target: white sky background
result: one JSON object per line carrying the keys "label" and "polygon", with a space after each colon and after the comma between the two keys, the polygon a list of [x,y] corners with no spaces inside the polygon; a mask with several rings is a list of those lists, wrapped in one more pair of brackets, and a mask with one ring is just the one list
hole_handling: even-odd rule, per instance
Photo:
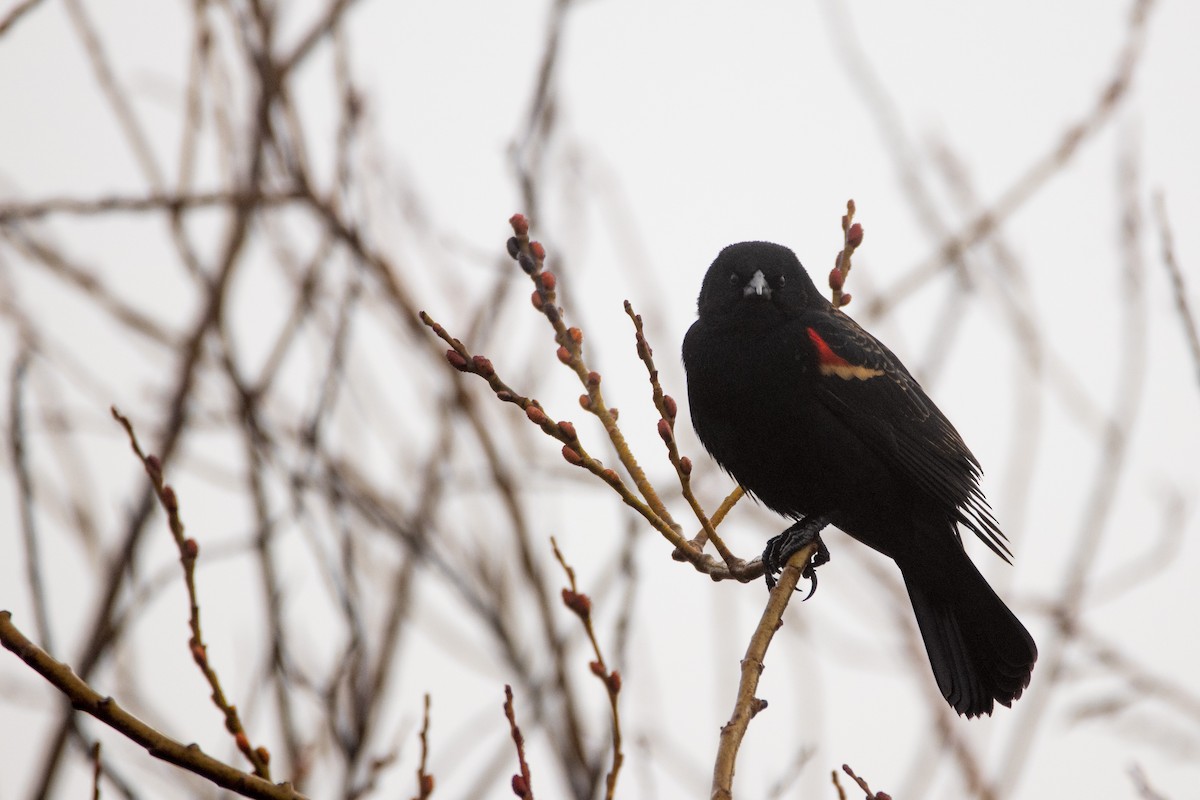
{"label": "white sky background", "polygon": [[[888,153],[896,147],[927,177],[935,146],[947,145],[967,169],[983,207],[990,207],[1095,104],[1125,42],[1130,3],[649,3],[587,0],[568,16],[557,79],[558,127],[534,235],[569,261],[568,316],[582,321],[611,401],[634,414],[647,395],[620,301],[658,310],[647,326],[668,391],[687,396],[677,356],[704,270],[723,244],[765,238],[791,245],[820,285],[840,245],[839,215],[852,196],[867,234],[850,280],[856,314],[919,373],[936,344],[944,284],[935,285],[876,325],[862,316],[868,304],[933,254],[942,237],[923,225]],[[1200,158],[1199,4],[1162,0],[1154,8],[1130,100],[1004,225],[1003,238],[1034,284],[1025,301],[1054,352],[1052,362],[1104,414],[1113,408],[1124,328],[1117,162],[1131,151],[1139,167],[1149,345],[1130,453],[1101,541],[1088,621],[1165,679],[1199,692],[1200,547],[1196,545],[1200,391],[1161,260],[1152,197],[1162,192],[1193,308],[1200,307]],[[413,195],[461,274],[488,284],[518,198],[506,150],[525,120],[548,13],[546,2],[405,3],[376,0],[351,11],[346,36],[400,215]],[[827,539],[835,553],[813,602],[789,608],[787,624],[815,634],[776,640],[759,693],[772,703],[751,725],[736,784],[756,798],[806,742],[821,743],[790,797],[831,797],[827,772],[846,761],[882,791],[922,785],[908,770],[928,731],[922,687],[889,677],[888,661],[902,657],[887,614],[859,597],[852,582],[869,579],[836,533]],[[956,343],[927,386],[986,467],[985,488],[1017,547],[1011,571],[971,550],[1029,626],[1045,654],[1053,634],[1036,605],[1054,598],[1096,472],[1099,444],[1056,391],[1038,392],[1041,444],[1027,480],[1006,470],[1019,434],[1012,381],[1028,376],[995,299],[972,304]],[[729,713],[739,659],[766,594],[758,587],[717,586],[668,559],[667,545],[647,531],[637,552],[644,585],[633,644],[652,654],[627,674],[623,702],[631,706],[622,797],[694,797],[706,793],[719,726]],[[48,0],[0,41],[0,205],[18,199],[141,193],[147,188],[98,91],[60,3]],[[1012,797],[1135,797],[1128,770],[1137,763],[1166,798],[1190,797],[1200,783],[1200,736],[1194,726],[1165,743],[1137,709],[1101,720],[1073,721],[1071,712],[1113,689],[1084,675],[1056,696]],[[176,154],[189,31],[178,3],[88,3],[168,176]],[[437,747],[478,729],[505,736],[500,707],[503,676],[442,657],[461,645],[438,642],[438,610],[431,599],[427,650],[410,656],[389,717],[409,736],[425,690],[435,699],[432,771],[449,798],[463,791]],[[129,377],[140,354],[124,348],[118,332],[97,330],[6,254],[0,268],[110,387],[121,407],[154,403]],[[183,277],[163,272],[154,244],[98,228],[52,227],[116,287],[154,307],[177,291]],[[38,684],[14,658],[0,653],[0,776],[0,798],[23,797],[45,736],[44,702],[13,699]],[[604,503],[609,529],[577,530],[565,496],[546,500],[548,524],[588,587],[627,520]],[[12,491],[0,495],[0,605],[28,622],[17,513]],[[1121,567],[1155,548],[1170,498],[1184,502],[1185,532],[1161,573],[1125,592]],[[330,58],[307,65],[301,85],[320,175],[335,119],[328,111]],[[1028,698],[990,720],[956,723],[990,769],[1002,761]],[[67,559],[52,588],[65,642],[93,595]],[[896,129],[887,142],[848,67],[859,58],[894,102]],[[746,507],[728,522],[738,551],[751,555],[782,523]],[[251,524],[182,490],[190,529],[237,532]],[[129,474],[128,455],[104,408],[73,408],[87,419],[114,470]],[[728,488],[683,424],[679,428],[710,508]],[[420,303],[453,331],[461,320],[453,292],[429,273]],[[238,617],[214,599],[207,627],[216,648],[238,648]],[[255,327],[273,314],[268,302],[234,309],[249,352],[261,345]],[[220,723],[195,682],[179,698],[181,718]],[[932,179],[944,232],[957,230],[971,217]],[[161,646],[183,648],[182,608],[163,601]],[[410,792],[414,750],[409,742],[388,788]],[[567,373],[546,400],[578,419]],[[538,736],[529,753],[539,796],[556,797],[553,774],[538,774]],[[118,501],[101,485],[92,490],[101,517],[119,519]],[[515,341],[553,352],[545,331],[522,324]],[[511,321],[528,318],[523,287],[509,295]],[[312,18],[297,10],[280,34],[288,43]],[[651,422],[640,442],[643,462],[658,456]],[[16,346],[12,328],[0,329],[5,371]],[[652,754],[636,747],[638,733],[670,741]],[[848,23],[861,49],[848,55],[838,32]],[[421,249],[380,239],[421,266]],[[932,796],[955,797],[955,787],[934,776]],[[171,564],[166,541],[153,565]],[[379,383],[403,382],[403,375],[376,374]],[[244,684],[229,667],[232,696]],[[502,783],[488,797],[512,796]]]}

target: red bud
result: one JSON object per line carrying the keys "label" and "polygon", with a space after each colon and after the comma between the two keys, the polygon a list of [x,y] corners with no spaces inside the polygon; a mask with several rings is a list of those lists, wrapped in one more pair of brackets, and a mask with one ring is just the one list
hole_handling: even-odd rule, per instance
{"label": "red bud", "polygon": [[576,431],[573,425],[570,421],[562,421],[557,424],[560,430],[568,439],[573,441],[577,439]]}
{"label": "red bud", "polygon": [[168,485],[163,487],[161,498],[163,504],[168,513],[174,514],[178,512],[178,500],[175,492],[171,486]]}
{"label": "red bud", "polygon": [[670,424],[664,419],[660,419],[657,426],[659,435],[665,443],[670,444],[673,439],[673,435]]}
{"label": "red bud", "polygon": [[479,374],[485,377],[491,377],[495,373],[493,365],[488,358],[480,355],[475,355],[472,360],[475,371]]}
{"label": "red bud", "polygon": [[673,397],[669,395],[664,395],[663,402],[667,416],[667,420],[674,421],[677,414],[677,404]]}
{"label": "red bud", "polygon": [[571,610],[582,618],[585,618],[590,615],[591,607],[591,599],[585,594],[575,592],[567,588],[562,588],[562,598],[565,605]]}
{"label": "red bud", "polygon": [[546,423],[548,418],[540,407],[530,404],[525,410],[527,418],[535,424],[542,425]]}
{"label": "red bud", "polygon": [[562,455],[567,462],[575,466],[582,466],[584,462],[582,456],[575,450],[569,446],[565,445],[562,449]]}
{"label": "red bud", "polygon": [[831,289],[839,291],[844,287],[844,276],[839,267],[834,267],[829,274],[828,282]]}
{"label": "red bud", "polygon": [[543,246],[539,241],[530,242],[530,251],[532,254],[539,262],[545,260],[545,251]]}
{"label": "red bud", "polygon": [[269,764],[271,758],[269,750],[264,746],[260,746],[255,749],[255,751],[261,761],[265,764]]}
{"label": "red bud", "polygon": [[235,735],[235,741],[240,751],[246,752],[250,750],[250,745],[247,735],[242,731],[238,731]]}
{"label": "red bud", "polygon": [[603,478],[608,482],[614,484],[619,482],[619,477],[615,471],[610,468],[607,468],[601,473]]}
{"label": "red bud", "polygon": [[864,233],[862,226],[858,223],[854,223],[849,229],[846,235],[846,244],[852,248],[856,248],[862,244]]}
{"label": "red bud", "polygon": [[529,224],[526,218],[523,214],[517,213],[511,216],[509,222],[514,232],[518,236],[524,236],[528,234]]}
{"label": "red bud", "polygon": [[533,291],[531,298],[531,300],[533,307],[539,311],[543,309],[544,303],[541,293],[537,291]]}
{"label": "red bud", "polygon": [[601,374],[595,371],[590,371],[587,377],[587,385],[593,388],[599,386],[601,382]]}
{"label": "red bud", "polygon": [[590,410],[591,406],[591,401],[588,395],[584,394],[579,395],[579,403],[582,408],[586,410]]}
{"label": "red bud", "polygon": [[548,292],[554,291],[556,287],[556,277],[554,273],[549,271],[541,272],[539,276],[540,283],[544,290]]}
{"label": "red bud", "polygon": [[840,302],[840,306],[844,306],[848,305],[851,301],[852,295],[848,293],[843,294]]}
{"label": "red bud", "polygon": [[449,349],[446,353],[446,360],[456,369],[464,372],[468,371],[468,363],[464,357],[455,350]]}
{"label": "red bud", "polygon": [[528,795],[528,787],[525,780],[521,774],[514,774],[512,778],[512,789],[515,795],[521,798],[526,798]]}
{"label": "red bud", "polygon": [[693,466],[690,458],[683,456],[680,460],[680,469],[684,476],[690,476]]}
{"label": "red bud", "polygon": [[577,345],[582,343],[583,337],[582,331],[577,327],[570,327],[567,332],[572,341]]}
{"label": "red bud", "polygon": [[566,364],[570,363],[571,358],[571,354],[566,347],[560,346],[556,352],[558,358],[562,363]]}
{"label": "red bud", "polygon": [[613,694],[619,693],[622,683],[619,671],[613,670],[607,678],[607,683],[609,691]]}
{"label": "red bud", "polygon": [[188,537],[190,538],[185,539],[183,545],[183,553],[186,558],[190,560],[195,560],[198,555],[198,544],[195,539]]}
{"label": "red bud", "polygon": [[604,666],[598,661],[593,661],[589,663],[589,667],[592,673],[598,677],[604,678],[605,674]]}

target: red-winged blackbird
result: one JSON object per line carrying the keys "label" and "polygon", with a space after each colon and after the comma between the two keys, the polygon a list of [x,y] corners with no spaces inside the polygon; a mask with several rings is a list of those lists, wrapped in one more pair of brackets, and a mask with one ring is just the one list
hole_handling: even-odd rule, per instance
{"label": "red-winged blackbird", "polygon": [[[901,570],[939,689],[954,710],[969,717],[991,713],[996,701],[1008,707],[1027,687],[1038,652],[1031,636],[985,581],[963,549],[958,526],[969,529],[1007,562],[1010,552],[978,484],[980,466],[955,429],[893,353],[823,297],[790,249],[772,243],[748,242],[725,247],[708,270],[698,300],[699,317],[685,336],[683,350],[692,420],[698,437],[718,463],[750,493],[775,512],[803,521],[788,531],[816,534],[828,521],[870,547],[895,560]],[[764,553],[768,577],[779,568],[777,541]]]}

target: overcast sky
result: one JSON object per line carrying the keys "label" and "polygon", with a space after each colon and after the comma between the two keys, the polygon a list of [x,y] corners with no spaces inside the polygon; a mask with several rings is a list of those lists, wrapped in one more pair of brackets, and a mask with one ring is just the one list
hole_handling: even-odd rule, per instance
{"label": "overcast sky", "polygon": [[[764,238],[792,246],[820,284],[840,245],[838,218],[852,196],[867,234],[851,277],[852,313],[914,368],[985,466],[985,489],[1016,545],[1016,568],[986,567],[1047,651],[1051,627],[1035,606],[1051,599],[1086,520],[1103,451],[1098,433],[1119,402],[1119,382],[1136,375],[1129,455],[1099,539],[1092,623],[1170,680],[1197,691],[1200,553],[1194,510],[1200,485],[1200,387],[1161,256],[1155,198],[1162,197],[1193,311],[1200,306],[1200,158],[1199,4],[1186,0],[1154,2],[1127,98],[1085,136],[1048,181],[1029,177],[1059,149],[1067,130],[1092,116],[1130,43],[1130,2],[715,2],[584,0],[567,17],[556,78],[556,128],[534,233],[569,260],[569,294],[616,386],[644,398],[644,377],[631,357],[622,299],[659,311],[650,325],[667,385],[686,396],[677,355],[705,269],[722,245]],[[508,149],[525,123],[551,4],[542,2],[364,2],[348,15],[350,72],[361,87],[397,215],[416,196],[432,237],[444,235],[469,292],[483,292],[520,200]],[[0,204],[66,196],[139,195],[148,184],[99,89],[63,2],[45,0],[0,39]],[[887,683],[887,651],[856,629],[852,570],[838,587],[836,563],[814,602],[789,610],[836,641],[817,681],[830,696],[816,733],[788,726],[800,690],[788,686],[788,664],[812,678],[800,640],[782,645],[764,680],[772,711],[755,721],[739,779],[762,790],[758,767],[790,758],[806,734],[821,739],[821,751],[801,786],[812,796],[831,796],[826,770],[847,760],[887,790],[921,783],[905,770],[920,744],[872,717],[888,702],[900,718],[922,699],[907,684]],[[1073,721],[1071,711],[1091,699],[1085,678],[1031,743],[1038,753],[1011,787],[1014,797],[1135,796],[1128,769],[1138,763],[1166,797],[1188,797],[1200,782],[1195,729],[1173,749],[1142,729],[1138,715],[1102,723]],[[712,586],[668,559],[665,543],[647,541],[638,552],[654,575],[646,608],[668,609],[685,597],[734,634],[709,642],[704,626],[674,628],[662,674],[712,664],[712,673],[695,677],[714,707],[677,713],[669,687],[645,673],[625,698],[678,716],[671,736],[685,764],[707,768],[745,641],[763,597]],[[174,184],[190,32],[183,3],[86,2],[170,185]],[[1021,201],[1003,223],[1003,242],[1029,284],[1009,288],[1049,343],[1042,380],[1033,378],[1000,301],[1007,278],[993,252],[979,254],[983,284],[945,353],[939,351],[947,279],[879,319],[869,312],[953,234],[1012,197]],[[161,270],[161,244],[51,219],[49,229],[131,299],[153,308],[182,280]],[[0,243],[0,268],[78,356],[112,381],[115,403],[135,404],[147,398],[123,379],[131,357],[114,335],[64,311],[53,288],[24,277],[21,259]],[[1146,362],[1130,372],[1120,356],[1136,325],[1120,252],[1121,162],[1136,164],[1136,195],[1143,217]],[[428,685],[447,730],[478,723],[479,694],[455,690],[435,656],[408,665],[412,696],[396,698],[409,718]],[[328,176],[333,126],[330,55],[307,64],[300,83],[315,171]],[[1155,580],[1122,593],[1122,566],[1153,548],[1170,498],[1184,502],[1187,534]],[[982,722],[972,743],[990,765],[1002,762],[1022,709]],[[429,274],[420,303],[450,328],[466,324],[466,306]],[[29,615],[20,558],[0,556],[0,607]],[[0,712],[0,763],[22,764],[42,747]],[[1023,462],[1016,444],[1030,418],[1019,406],[1021,376],[1035,386],[1038,450]],[[85,579],[55,584],[67,629],[92,597]],[[0,550],[21,553],[14,494],[0,491]],[[751,554],[778,521],[749,514],[732,520]],[[978,205],[962,202],[936,175],[951,156],[969,180]],[[308,3],[291,4],[279,37],[284,51],[312,21]],[[659,776],[659,797],[695,796],[696,782]],[[0,655],[0,692],[9,691],[24,668]],[[192,526],[230,528],[231,521],[197,507]],[[16,349],[16,332],[0,327],[5,372]],[[252,350],[259,309],[238,308]],[[712,507],[729,487],[713,476],[702,487]],[[910,172],[930,188],[928,209],[914,200]],[[106,436],[104,406],[80,411]],[[410,241],[389,242],[385,224],[377,239],[403,253]],[[552,529],[568,549],[593,547]],[[686,446],[699,463],[702,451],[682,425]],[[558,399],[569,404],[578,390],[565,384]],[[494,679],[471,676],[472,686],[496,687]]]}

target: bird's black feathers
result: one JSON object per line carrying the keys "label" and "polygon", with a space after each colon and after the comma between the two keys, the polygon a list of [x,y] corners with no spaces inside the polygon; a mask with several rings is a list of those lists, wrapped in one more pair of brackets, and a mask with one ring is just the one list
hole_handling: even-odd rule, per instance
{"label": "bird's black feathers", "polygon": [[698,301],[699,318],[685,336],[683,352],[693,424],[708,452],[751,494],[776,512],[797,519],[821,514],[850,535],[897,561],[902,571],[940,690],[959,712],[971,716],[991,712],[994,702],[1010,705],[1027,685],[1037,653],[1032,638],[987,584],[963,551],[957,526],[968,528],[1005,560],[1012,554],[979,486],[980,466],[962,438],[895,355],[822,296],[790,249],[766,242],[747,242],[726,247],[708,269]]}

